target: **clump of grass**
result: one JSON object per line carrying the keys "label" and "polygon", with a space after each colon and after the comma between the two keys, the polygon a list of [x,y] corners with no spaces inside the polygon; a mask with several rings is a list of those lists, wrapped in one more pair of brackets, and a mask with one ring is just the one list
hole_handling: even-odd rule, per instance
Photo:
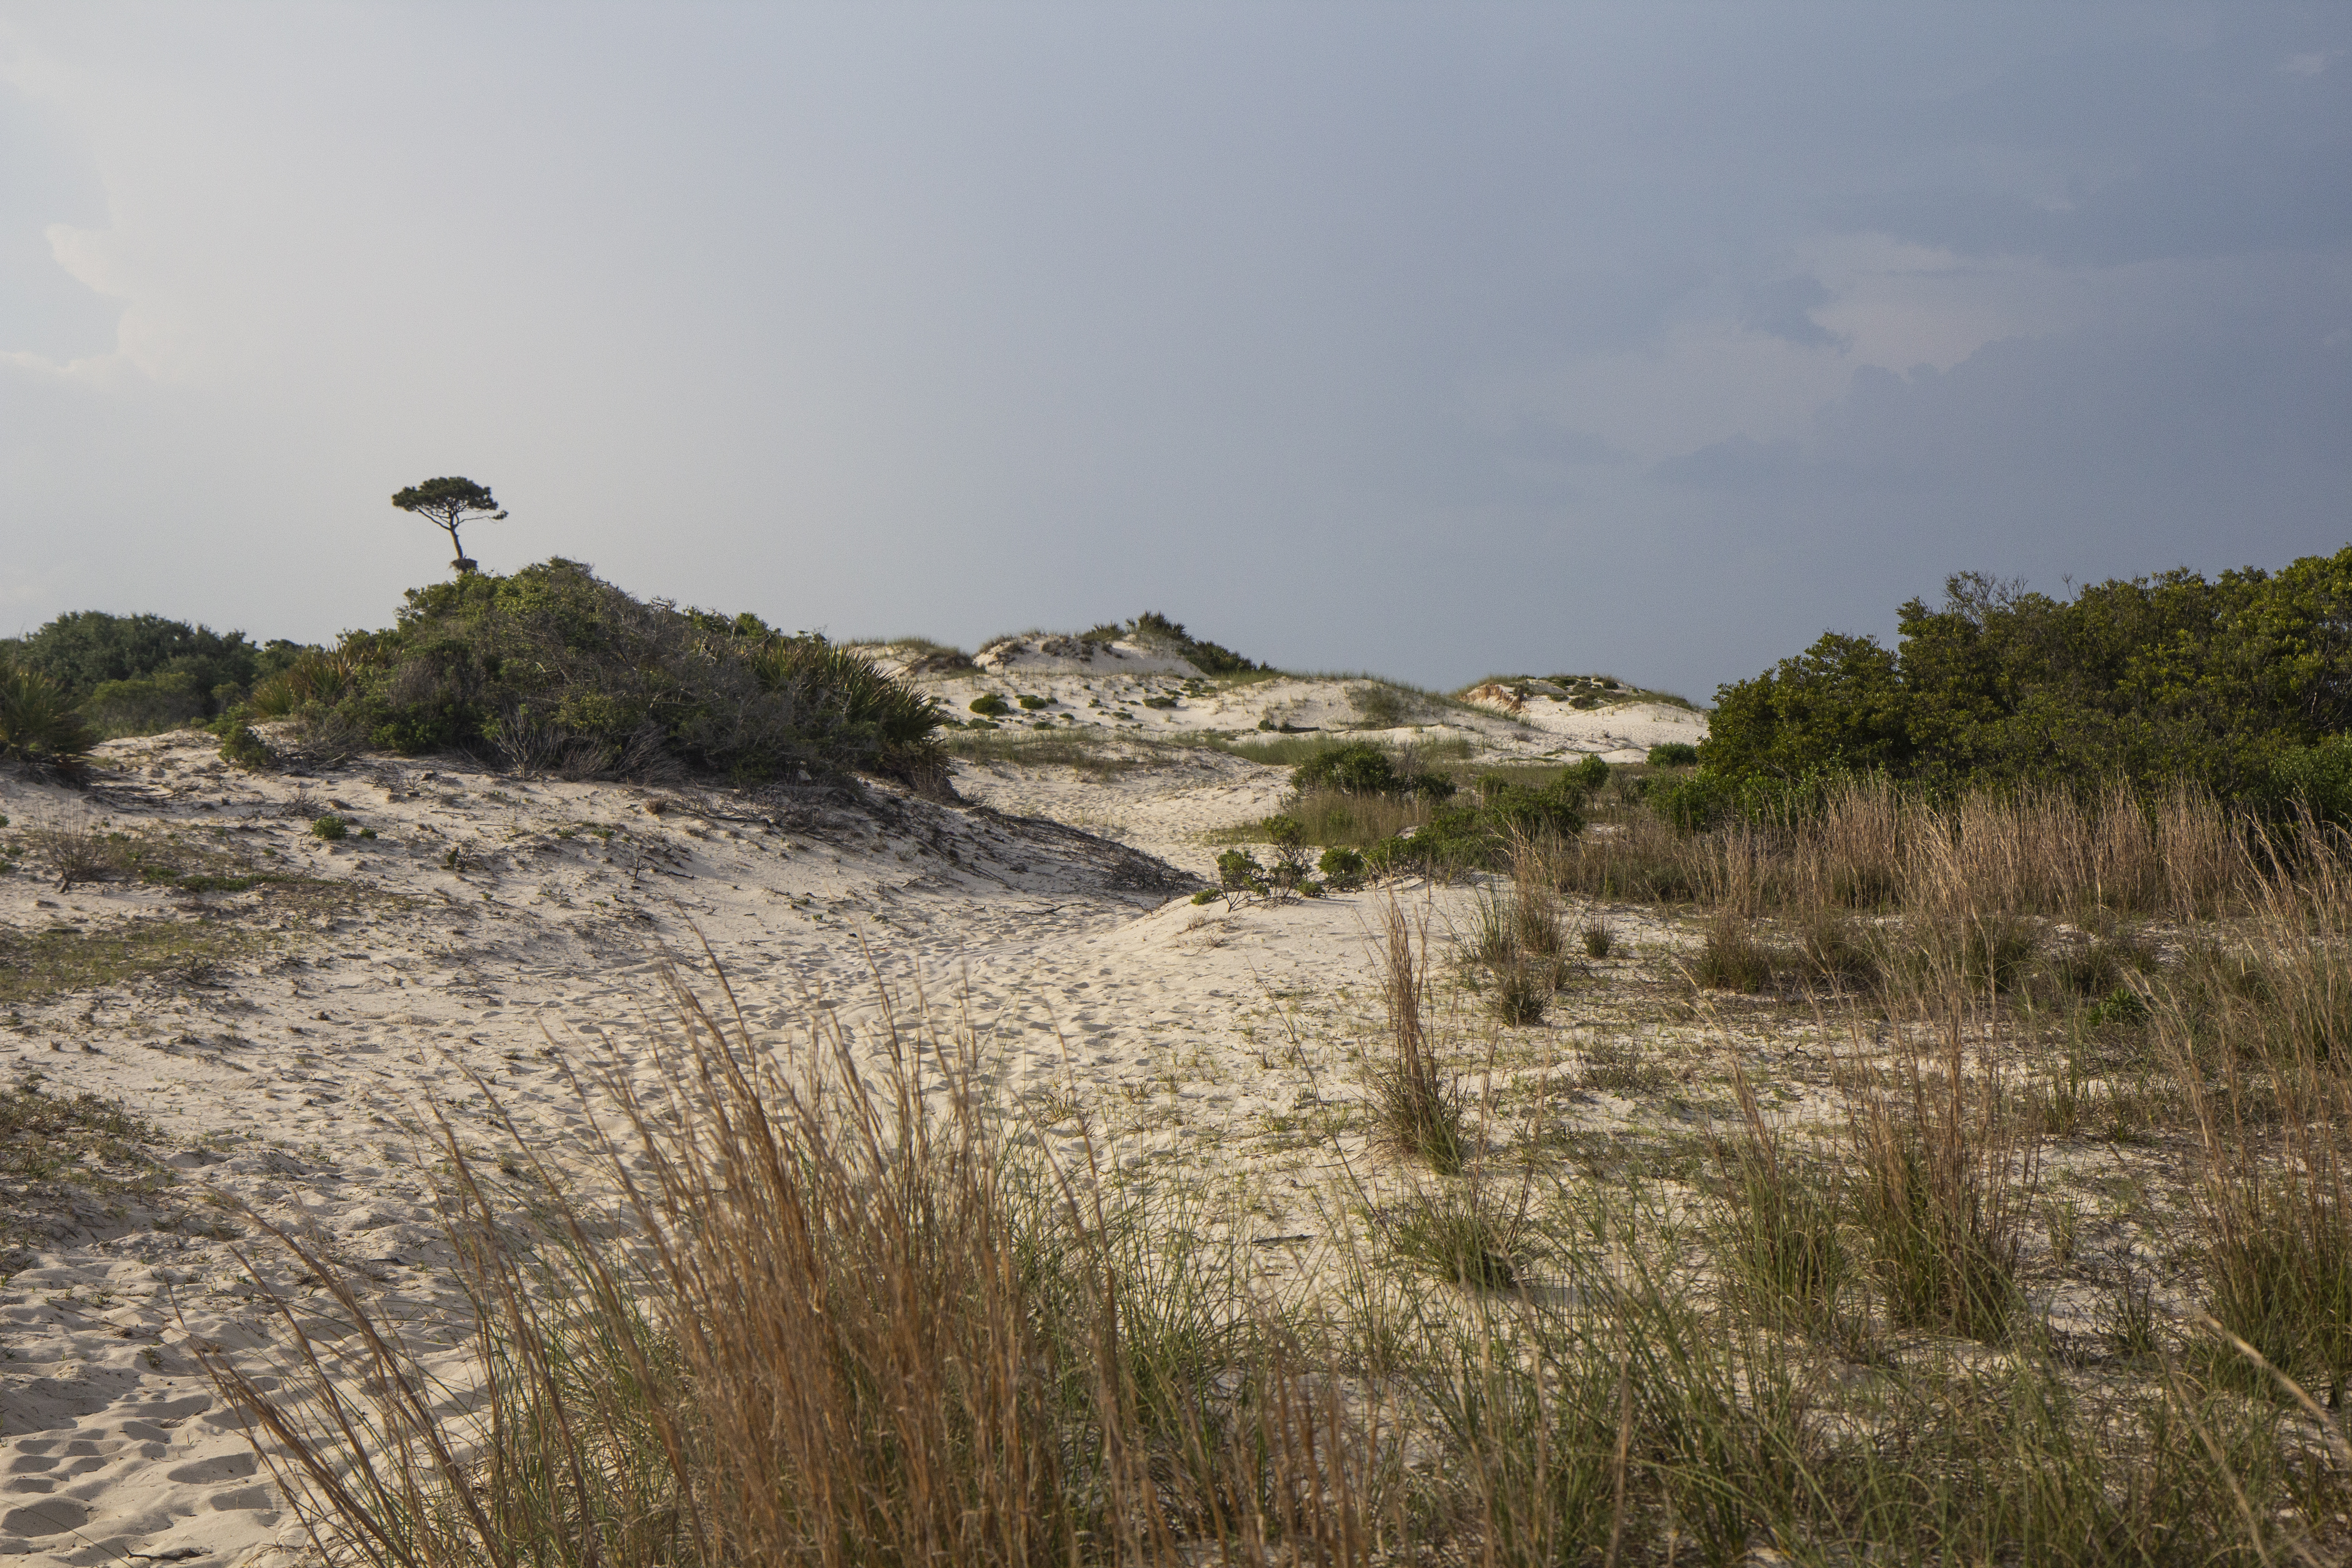
{"label": "clump of grass", "polygon": [[1880,976],[1880,962],[1875,943],[1853,917],[1841,916],[1822,909],[1800,929],[1796,955],[1799,966],[1806,978],[1839,991],[1862,992],[1875,986]]}
{"label": "clump of grass", "polygon": [[1612,928],[1604,921],[1595,921],[1584,925],[1580,933],[1580,943],[1587,957],[1595,960],[1608,959],[1613,950],[1615,939]]}
{"label": "clump of grass", "polygon": [[1736,1301],[1769,1326],[1818,1332],[1842,1325],[1841,1299],[1853,1274],[1842,1221],[1842,1184],[1829,1166],[1793,1159],[1777,1131],[1767,1122],[1748,1077],[1735,1065],[1734,1079],[1742,1120],[1736,1140],[1717,1142],[1715,1155],[1724,1178],[1727,1216],[1718,1252],[1723,1274]]}
{"label": "clump of grass", "polygon": [[1489,1194],[1475,1189],[1417,1194],[1387,1223],[1386,1233],[1396,1254],[1453,1282],[1473,1289],[1506,1289],[1517,1283],[1514,1258],[1518,1247],[1519,1224],[1496,1215]]}
{"label": "clump of grass", "polygon": [[1509,1026],[1531,1026],[1542,1022],[1556,990],[1550,971],[1523,958],[1494,970],[1491,995],[1494,1014],[1498,1021]]}
{"label": "clump of grass", "polygon": [[1428,935],[1425,927],[1417,931],[1393,898],[1386,906],[1381,975],[1388,1024],[1386,1053],[1370,1067],[1372,1120],[1379,1141],[1400,1156],[1420,1160],[1442,1175],[1460,1172],[1469,1151],[1463,1096],[1453,1078],[1443,1071],[1429,1027],[1426,1006]]}
{"label": "clump of grass", "polygon": [[1769,989],[1774,982],[1773,954],[1758,938],[1750,921],[1736,914],[1717,915],[1708,924],[1705,943],[1689,968],[1693,981],[1701,987],[1753,994]]}
{"label": "clump of grass", "polygon": [[1906,1048],[1890,1075],[1860,1086],[1851,1120],[1854,1220],[1872,1244],[1875,1274],[1893,1323],[1995,1342],[2005,1338],[2021,1300],[2017,1279],[2022,1236],[2039,1174],[2039,1141],[2011,1108],[1999,1070],[1988,1068],[1972,1081],[1963,1071],[1962,1028],[1957,1018],[1948,1027],[1941,1059],[1931,1068]]}

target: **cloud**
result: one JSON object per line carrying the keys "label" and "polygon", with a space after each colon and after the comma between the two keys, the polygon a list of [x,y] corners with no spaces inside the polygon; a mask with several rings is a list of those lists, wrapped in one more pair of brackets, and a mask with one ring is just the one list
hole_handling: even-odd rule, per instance
{"label": "cloud", "polygon": [[1747,292],[1738,320],[1741,327],[1802,346],[1844,347],[1848,340],[1816,322],[1811,312],[1831,301],[1831,293],[1817,278],[1799,275],[1756,286]]}
{"label": "cloud", "polygon": [[2308,78],[2317,76],[2326,69],[2330,57],[2326,52],[2306,52],[2291,56],[2278,66],[2277,69],[2282,74]]}

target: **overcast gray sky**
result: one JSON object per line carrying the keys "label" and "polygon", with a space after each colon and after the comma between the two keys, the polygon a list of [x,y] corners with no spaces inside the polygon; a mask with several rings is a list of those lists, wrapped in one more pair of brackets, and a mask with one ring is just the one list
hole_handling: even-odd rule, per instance
{"label": "overcast gray sky", "polygon": [[400,485],[450,472],[491,483],[513,517],[467,540],[493,569],[565,553],[632,589],[843,635],[919,632],[950,641],[1160,610],[1260,658],[1454,685],[1490,671],[1601,668],[1701,697],[1833,629],[1891,634],[1896,603],[1973,568],[2044,586],[2173,567],[2273,566],[2352,541],[2352,7],[2263,5],[125,5],[0,3],[0,631],[83,607],[151,611],[303,640],[388,622],[401,589],[446,572],[446,539],[387,504]]}

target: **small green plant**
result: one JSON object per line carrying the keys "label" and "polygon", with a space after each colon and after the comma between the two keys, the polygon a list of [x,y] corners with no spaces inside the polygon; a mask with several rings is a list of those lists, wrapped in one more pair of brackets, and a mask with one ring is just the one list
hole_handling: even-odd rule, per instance
{"label": "small green plant", "polygon": [[1647,753],[1647,762],[1652,767],[1684,768],[1696,766],[1698,761],[1697,749],[1693,743],[1670,741],[1652,747]]}
{"label": "small green plant", "polygon": [[357,837],[365,840],[373,840],[378,837],[378,832],[372,827],[362,827],[358,830]]}
{"label": "small green plant", "polygon": [[1220,895],[1216,889],[1203,889],[1198,890],[1192,896],[1190,902],[1196,906],[1207,905],[1216,900]]}
{"label": "small green plant", "polygon": [[222,760],[247,771],[256,771],[268,767],[275,760],[275,753],[243,718],[234,718],[226,721],[220,751]]}
{"label": "small green plant", "polygon": [[350,829],[345,817],[329,813],[317,818],[311,824],[310,831],[318,838],[331,842],[343,839]]}
{"label": "small green plant", "polygon": [[1220,889],[1226,894],[1264,894],[1269,889],[1265,869],[1250,851],[1239,847],[1220,853],[1216,864]]}
{"label": "small green plant", "polygon": [[1586,925],[1580,933],[1583,950],[1589,958],[1598,960],[1609,957],[1614,946],[1614,933],[1606,922],[1595,921]]}
{"label": "small green plant", "polygon": [[1542,1022],[1553,994],[1552,976],[1545,967],[1523,959],[1495,969],[1491,999],[1496,1020],[1509,1026],[1531,1026]]}
{"label": "small green plant", "polygon": [[1050,706],[1050,700],[1031,694],[1022,694],[1017,699],[1018,705],[1024,710],[1034,711]]}
{"label": "small green plant", "polygon": [[1002,696],[992,692],[987,692],[973,700],[969,705],[969,710],[982,717],[991,719],[1006,714],[1013,710]]}
{"label": "small green plant", "polygon": [[1171,697],[1153,695],[1141,699],[1141,705],[1155,710],[1173,710],[1179,706],[1178,700]]}

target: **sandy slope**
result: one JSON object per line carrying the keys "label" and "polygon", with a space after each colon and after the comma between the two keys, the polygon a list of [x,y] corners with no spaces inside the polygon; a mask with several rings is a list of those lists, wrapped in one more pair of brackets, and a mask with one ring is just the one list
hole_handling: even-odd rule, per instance
{"label": "sandy slope", "polygon": [[[1084,1131],[1118,1168],[1167,1173],[1225,1205],[1236,1242],[1264,1243],[1276,1267],[1308,1267],[1351,1183],[1391,1179],[1340,1164],[1352,1142],[1316,1130],[1359,1090],[1356,1054],[1377,1026],[1366,945],[1383,893],[1238,910],[1188,900],[1214,857],[1202,834],[1272,810],[1284,773],[1202,749],[1105,780],[1058,768],[961,767],[961,807],[888,794],[768,795],[517,779],[459,764],[372,759],[304,777],[225,768],[209,737],[187,733],[109,744],[97,786],[80,793],[0,774],[0,810],[15,822],[156,835],[293,880],[193,897],[123,880],[58,889],[31,859],[0,879],[0,923],[89,936],[173,921],[226,946],[215,963],[26,1004],[0,1030],[0,1068],[58,1094],[94,1089],[153,1120],[173,1183],[161,1191],[24,1206],[0,1294],[0,1549],[38,1562],[262,1561],[291,1550],[290,1520],[193,1360],[198,1342],[258,1356],[284,1350],[236,1252],[300,1300],[317,1297],[245,1223],[203,1201],[214,1190],[308,1237],[404,1323],[436,1368],[462,1376],[467,1314],[437,1227],[422,1124],[436,1107],[472,1147],[493,1156],[506,1141],[486,1114],[486,1084],[536,1148],[561,1164],[582,1154],[583,1111],[561,1068],[605,1058],[643,1076],[666,956],[711,948],[763,1038],[790,1040],[812,996],[832,1005],[862,1048],[880,1048],[875,963],[903,1005],[916,990],[975,1029],[996,1082],[1067,1145]],[[1137,706],[1169,671],[1024,668],[948,679],[1116,704],[1139,730],[1219,716],[1255,721],[1273,682],[1162,710]],[[1446,720],[1510,755],[1559,747],[1558,733],[1458,710]],[[1444,928],[1472,894],[1412,885],[1395,890]],[[1334,683],[1294,682],[1293,714],[1350,700]],[[331,810],[378,837],[322,842],[309,825]],[[1527,1058],[1576,1047],[1575,1026],[1537,1032]],[[1668,935],[1620,910],[1635,945]],[[1636,1114],[1603,1095],[1588,1117]],[[1085,722],[1130,726],[1091,708]]]}

